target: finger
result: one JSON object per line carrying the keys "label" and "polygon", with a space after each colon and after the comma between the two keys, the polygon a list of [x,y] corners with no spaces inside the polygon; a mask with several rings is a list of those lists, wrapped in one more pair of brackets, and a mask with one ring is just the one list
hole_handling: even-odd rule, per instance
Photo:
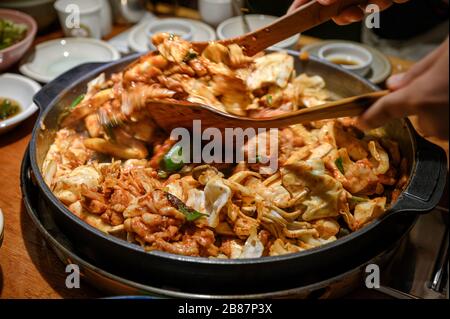
{"label": "finger", "polygon": [[367,5],[373,4],[378,6],[379,10],[382,11],[388,8],[393,4],[392,0],[369,0]]}
{"label": "finger", "polygon": [[288,13],[291,13],[292,12],[299,7],[304,4],[310,1],[311,0],[295,0],[290,7],[288,11]]}
{"label": "finger", "polygon": [[340,0],[317,0],[319,3],[325,6],[333,4],[337,2],[338,1]]}
{"label": "finger", "polygon": [[393,118],[401,118],[405,117],[414,113],[414,108],[409,107],[407,94],[408,94],[407,90],[403,89],[392,93],[380,99],[363,114],[359,117],[357,122],[357,126],[363,130],[367,130],[382,126],[388,121]]}
{"label": "finger", "polygon": [[394,75],[387,80],[386,85],[390,90],[394,91],[406,86],[429,69],[437,60],[440,56],[442,51],[445,47],[445,42],[443,47],[442,44],[440,47],[415,64],[405,73]]}
{"label": "finger", "polygon": [[359,21],[363,19],[364,17],[364,13],[362,9],[357,6],[353,6],[343,10],[339,15],[333,18],[336,24],[340,25],[344,25]]}

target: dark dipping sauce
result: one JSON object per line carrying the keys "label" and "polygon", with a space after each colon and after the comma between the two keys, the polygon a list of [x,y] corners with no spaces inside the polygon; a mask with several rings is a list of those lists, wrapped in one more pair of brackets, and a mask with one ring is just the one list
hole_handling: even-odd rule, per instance
{"label": "dark dipping sauce", "polygon": [[19,103],[9,98],[4,98],[0,97],[0,121],[5,120],[12,117],[20,112],[21,110]]}

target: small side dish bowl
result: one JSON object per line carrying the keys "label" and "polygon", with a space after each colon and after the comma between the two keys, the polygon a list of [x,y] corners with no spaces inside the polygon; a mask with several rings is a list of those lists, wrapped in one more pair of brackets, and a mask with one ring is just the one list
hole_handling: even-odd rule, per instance
{"label": "small side dish bowl", "polygon": [[45,83],[49,82],[61,74],[78,65],[90,62],[107,62],[116,60],[120,58],[120,54],[112,45],[100,40],[88,38],[61,38],[41,43],[35,47],[33,54],[27,55],[22,61],[19,69],[21,73],[37,81]]}
{"label": "small side dish bowl", "polygon": [[41,89],[41,85],[34,81],[23,76],[16,74],[5,73],[5,74],[0,75],[0,99],[10,99],[18,103],[20,107],[20,111],[11,117],[4,120],[0,120],[0,134],[7,132],[32,115],[38,108],[33,102],[33,96]]}
{"label": "small side dish bowl", "polygon": [[[238,17],[233,17],[224,21],[217,27],[216,32],[219,39],[222,40],[239,36],[245,34],[243,22],[241,16],[236,16]],[[279,18],[274,16],[264,15],[251,14],[246,16],[251,32],[262,28],[272,23]],[[298,34],[276,44],[275,47],[285,49],[294,49],[299,40],[300,34]]]}
{"label": "small side dish bowl", "polygon": [[373,57],[370,51],[363,47],[358,45],[353,44],[341,43],[332,43],[334,44],[325,45],[319,50],[318,55],[321,59],[327,60],[340,66],[359,75],[364,76],[369,72],[371,66],[373,61]]}
{"label": "small side dish bowl", "polygon": [[173,34],[178,36],[184,39],[184,40],[191,41],[194,35],[194,27],[189,23],[185,21],[179,20],[165,19],[157,20],[152,22],[147,25],[146,30],[146,34],[149,40],[148,44],[151,49],[155,49],[151,41],[152,38],[155,34],[164,32]]}
{"label": "small side dish bowl", "polygon": [[57,14],[53,7],[54,0],[0,0],[2,8],[20,11],[29,15],[36,21],[37,25],[38,31],[45,31],[50,26],[57,20]]}
{"label": "small side dish bowl", "polygon": [[37,25],[34,19],[30,16],[24,13],[14,10],[0,9],[0,18],[12,21],[13,23],[22,24],[26,25],[27,28],[25,37],[20,41],[10,46],[0,50],[0,71],[5,70],[21,59],[21,58],[30,47],[35,37],[37,30]]}

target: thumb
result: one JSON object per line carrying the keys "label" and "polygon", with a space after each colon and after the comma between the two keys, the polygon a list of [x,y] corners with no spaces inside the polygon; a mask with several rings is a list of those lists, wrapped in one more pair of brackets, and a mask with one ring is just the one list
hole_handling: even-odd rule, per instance
{"label": "thumb", "polygon": [[382,126],[392,118],[401,118],[410,115],[413,110],[409,107],[408,100],[408,89],[401,89],[391,93],[380,99],[360,116],[357,121],[357,126],[364,131]]}
{"label": "thumb", "polygon": [[408,78],[406,75],[406,73],[400,73],[398,74],[392,75],[391,78],[390,76],[386,82],[386,84],[387,88],[392,91],[395,91],[403,87],[408,84]]}
{"label": "thumb", "polygon": [[395,91],[406,86],[418,77],[427,71],[438,59],[441,54],[443,49],[445,49],[446,41],[445,43],[429,54],[424,58],[418,62],[413,65],[407,72],[394,75],[389,78],[386,83],[387,87],[392,91]]}

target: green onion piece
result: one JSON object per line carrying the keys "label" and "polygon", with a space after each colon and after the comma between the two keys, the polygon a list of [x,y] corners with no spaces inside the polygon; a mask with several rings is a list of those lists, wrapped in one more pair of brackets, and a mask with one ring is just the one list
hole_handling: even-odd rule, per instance
{"label": "green onion piece", "polygon": [[335,160],[335,164],[339,170],[342,174],[345,174],[345,172],[343,164],[343,159],[340,157]]}
{"label": "green onion piece", "polygon": [[352,196],[349,200],[351,202],[355,204],[366,202],[368,201],[368,199],[356,196]]}
{"label": "green onion piece", "polygon": [[188,52],[184,59],[183,58],[183,62],[189,62],[189,61],[198,57],[197,53],[193,52]]}
{"label": "green onion piece", "polygon": [[6,119],[19,112],[19,107],[14,103],[12,103],[9,99],[5,99],[1,102],[0,107],[0,120]]}
{"label": "green onion piece", "polygon": [[86,95],[82,94],[80,95],[74,99],[70,105],[70,109],[71,109],[75,108],[84,98],[85,96]]}
{"label": "green onion piece", "polygon": [[169,175],[166,171],[160,170],[158,170],[157,174],[159,178],[163,179],[167,179]]}
{"label": "green onion piece", "polygon": [[179,145],[174,145],[169,151],[163,158],[161,168],[167,172],[174,172],[178,171],[184,166],[183,157],[183,151],[181,146]]}
{"label": "green onion piece", "polygon": [[192,222],[202,217],[207,215],[201,213],[185,205],[180,199],[175,196],[171,194],[166,192],[166,196],[169,202],[179,211],[185,215],[187,221]]}
{"label": "green onion piece", "polygon": [[273,101],[273,99],[272,95],[267,95],[266,99],[269,106],[272,105]]}

